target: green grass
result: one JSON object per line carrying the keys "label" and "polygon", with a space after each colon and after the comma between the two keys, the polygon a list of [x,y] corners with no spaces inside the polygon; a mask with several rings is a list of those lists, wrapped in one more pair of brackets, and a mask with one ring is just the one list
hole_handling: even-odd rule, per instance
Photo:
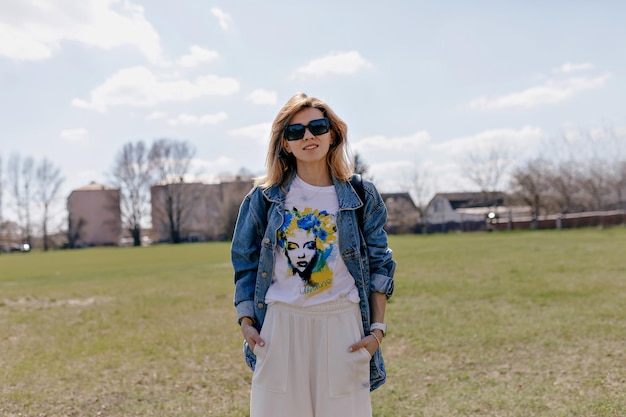
{"label": "green grass", "polygon": [[[391,236],[390,243],[397,261],[396,292],[386,311],[389,333],[384,345],[389,381],[373,394],[375,417],[446,416],[626,416],[626,228],[529,232],[458,234],[423,236]],[[165,245],[142,248],[110,248],[0,255],[0,416],[247,416],[250,373],[242,359],[240,334],[232,304],[232,273],[227,242],[172,246]]]}

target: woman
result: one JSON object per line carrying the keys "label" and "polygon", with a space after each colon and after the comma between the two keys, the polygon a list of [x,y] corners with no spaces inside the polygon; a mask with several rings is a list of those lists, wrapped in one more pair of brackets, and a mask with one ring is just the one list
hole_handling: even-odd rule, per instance
{"label": "woman", "polygon": [[287,101],[274,120],[266,162],[267,170],[241,204],[231,249],[235,284],[234,302],[243,336],[246,361],[253,371],[250,405],[250,417],[284,416],[320,417],[325,416],[372,416],[370,392],[385,382],[386,375],[380,347],[386,331],[384,316],[387,299],[392,295],[395,266],[383,227],[386,221],[386,208],[375,186],[367,180],[356,186],[346,148],[347,126],[324,101],[299,93]]}

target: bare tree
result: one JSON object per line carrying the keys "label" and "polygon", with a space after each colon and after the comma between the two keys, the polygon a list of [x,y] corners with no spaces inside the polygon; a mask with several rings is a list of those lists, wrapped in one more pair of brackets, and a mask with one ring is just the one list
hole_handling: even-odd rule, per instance
{"label": "bare tree", "polygon": [[357,174],[364,175],[368,172],[369,168],[369,167],[365,162],[362,157],[358,152],[355,152],[352,159],[352,163],[354,168],[354,172]]}
{"label": "bare tree", "polygon": [[612,190],[611,197],[615,198],[615,208],[619,208],[626,209],[626,140],[625,133],[618,133],[615,128],[606,129],[609,140],[609,155],[608,174],[609,186]]}
{"label": "bare tree", "polygon": [[77,247],[78,242],[83,238],[83,234],[84,228],[86,224],[86,220],[81,216],[77,221],[73,220],[68,212],[68,216],[67,220],[68,224],[67,235],[68,243],[69,247],[73,249]]}
{"label": "bare tree", "polygon": [[614,178],[614,185],[617,191],[618,204],[622,209],[626,210],[626,159],[618,163],[616,174]]}
{"label": "bare tree", "polygon": [[32,246],[31,202],[32,196],[32,185],[34,173],[34,161],[32,157],[27,157],[23,159],[17,154],[13,154],[9,160],[8,169],[8,179],[12,192],[15,205],[18,222],[20,226],[22,237],[22,243],[27,243]]}
{"label": "bare tree", "polygon": [[418,208],[422,210],[426,207],[429,201],[429,197],[432,195],[433,187],[432,179],[427,170],[415,167],[414,169],[406,173],[403,188],[407,188]]}
{"label": "bare tree", "polygon": [[427,170],[423,168],[414,167],[412,170],[405,172],[402,188],[408,191],[417,207],[420,213],[420,222],[423,226],[422,229],[425,234],[428,228],[428,212],[426,209],[433,191],[434,187],[432,179]]}
{"label": "bare tree", "polygon": [[552,138],[544,144],[543,154],[550,155],[550,159],[557,165],[557,169],[550,174],[550,182],[557,206],[562,212],[570,210],[595,210],[607,207],[619,207],[626,195],[626,179],[621,170],[621,165],[626,159],[626,143],[624,135],[611,126],[581,129],[564,132],[558,137]]}
{"label": "bare tree", "polygon": [[540,211],[543,206],[543,200],[549,190],[549,184],[547,180],[548,164],[544,159],[536,159],[527,162],[525,166],[518,167],[512,174],[511,181],[511,187],[515,195],[527,204],[531,208],[533,221],[531,227],[536,228]]}
{"label": "bare tree", "polygon": [[610,173],[608,167],[607,162],[603,160],[597,159],[587,162],[587,167],[581,179],[580,186],[585,195],[588,209],[593,210],[599,210],[603,209],[607,197],[611,191],[611,184],[609,178]]}
{"label": "bare tree", "polygon": [[45,252],[49,249],[48,234],[48,228],[50,217],[50,210],[51,206],[57,198],[57,196],[64,179],[61,175],[61,170],[53,165],[45,156],[36,169],[34,200],[39,203],[42,209],[42,220],[43,248]]}
{"label": "bare tree", "polygon": [[477,151],[468,153],[461,165],[463,171],[474,184],[478,186],[485,195],[486,200],[491,201],[497,201],[496,195],[499,191],[502,180],[509,166],[509,150],[505,145],[497,144],[483,152]]}
{"label": "bare tree", "polygon": [[124,224],[130,233],[133,239],[134,246],[141,246],[141,228],[143,219],[148,213],[148,207],[150,190],[150,186],[152,175],[152,167],[150,162],[148,149],[143,141],[138,141],[135,143],[127,143],[117,155],[112,172],[113,182],[116,187],[120,188],[121,206],[121,211]]}
{"label": "bare tree", "polygon": [[[149,159],[151,166],[156,171],[160,191],[153,195],[153,209],[163,214],[166,220],[171,243],[181,243],[181,233],[192,202],[188,190],[184,185],[185,177],[188,173],[191,162],[195,154],[195,150],[189,142],[163,138],[154,142],[149,153]],[[153,214],[153,218],[160,217]],[[159,227],[153,223],[153,227]]]}
{"label": "bare tree", "polygon": [[566,213],[580,210],[581,204],[575,199],[580,190],[580,181],[581,175],[579,165],[572,161],[563,162],[547,172],[547,178],[556,207],[560,213]]}

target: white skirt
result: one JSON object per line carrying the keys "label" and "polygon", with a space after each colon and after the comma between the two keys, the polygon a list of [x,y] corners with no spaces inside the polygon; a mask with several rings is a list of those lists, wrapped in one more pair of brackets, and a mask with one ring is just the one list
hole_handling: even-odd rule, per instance
{"label": "white skirt", "polygon": [[279,416],[294,417],[367,417],[372,415],[369,385],[369,364],[371,356],[365,348],[352,352],[347,351],[349,347],[363,338],[364,334],[359,305],[346,299],[307,307],[301,307],[280,303],[269,304],[261,334],[266,346],[256,345],[254,349],[257,360],[253,376],[250,403],[250,417],[275,417]]}

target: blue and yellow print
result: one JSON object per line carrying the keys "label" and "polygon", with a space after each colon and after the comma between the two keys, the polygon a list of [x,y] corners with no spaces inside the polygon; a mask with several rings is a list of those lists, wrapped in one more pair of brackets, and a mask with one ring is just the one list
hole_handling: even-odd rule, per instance
{"label": "blue and yellow print", "polygon": [[284,222],[278,233],[278,243],[287,257],[288,263],[287,277],[298,275],[305,284],[301,291],[303,295],[310,296],[321,292],[332,284],[333,274],[328,265],[328,261],[337,239],[336,226],[333,215],[324,210],[320,211],[316,209],[306,208],[302,211],[295,208],[285,211]]}

